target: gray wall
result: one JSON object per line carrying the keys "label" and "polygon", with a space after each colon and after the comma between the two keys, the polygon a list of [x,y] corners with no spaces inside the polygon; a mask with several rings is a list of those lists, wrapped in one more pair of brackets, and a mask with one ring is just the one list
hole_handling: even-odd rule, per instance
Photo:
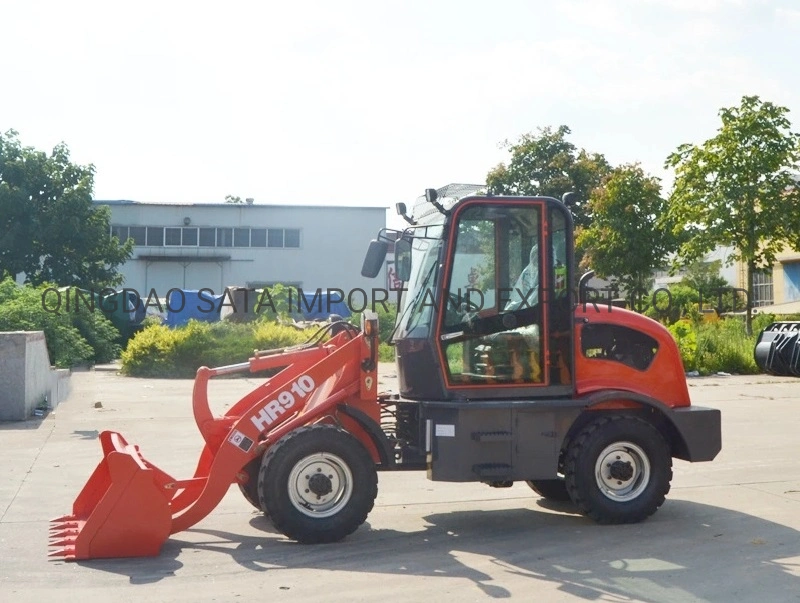
{"label": "gray wall", "polygon": [[53,408],[68,395],[68,370],[52,370],[43,332],[0,332],[0,420],[5,421],[26,419],[33,415],[35,409],[46,400],[49,407]]}

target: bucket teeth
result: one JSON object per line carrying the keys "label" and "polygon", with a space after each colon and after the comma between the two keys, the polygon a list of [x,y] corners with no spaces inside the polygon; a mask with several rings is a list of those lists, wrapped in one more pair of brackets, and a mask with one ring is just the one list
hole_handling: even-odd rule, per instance
{"label": "bucket teeth", "polygon": [[67,546],[65,547],[48,553],[48,557],[63,557],[65,561],[70,561],[75,560],[75,548],[72,546]]}
{"label": "bucket teeth", "polygon": [[57,532],[61,530],[77,530],[80,524],[76,521],[64,521],[60,523],[54,523],[50,525],[50,532]]}
{"label": "bucket teeth", "polygon": [[59,540],[63,538],[75,538],[79,534],[79,530],[65,530],[60,532],[54,533],[49,534],[49,540]]}
{"label": "bucket teeth", "polygon": [[53,541],[48,544],[49,547],[74,547],[75,543],[75,538],[64,538],[59,540]]}
{"label": "bucket teeth", "polygon": [[56,518],[50,520],[51,523],[54,523],[68,521],[73,521],[77,519],[78,518],[74,515],[66,515]]}

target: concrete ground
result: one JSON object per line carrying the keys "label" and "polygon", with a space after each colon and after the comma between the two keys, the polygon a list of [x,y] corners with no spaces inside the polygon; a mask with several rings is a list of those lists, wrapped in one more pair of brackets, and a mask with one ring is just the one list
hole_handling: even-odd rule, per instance
{"label": "concrete ground", "polygon": [[[366,524],[344,541],[332,545],[301,546],[284,538],[232,488],[217,509],[198,525],[169,539],[158,558],[66,562],[47,558],[48,519],[70,512],[73,500],[100,459],[97,431],[115,429],[140,446],[146,458],[177,478],[191,477],[202,443],[191,416],[191,381],[127,379],[105,369],[74,374],[71,397],[46,419],[0,425],[0,601],[234,601],[262,599],[272,601],[470,601],[505,599],[552,601],[791,601],[800,599],[800,380],[762,376],[689,379],[693,402],[723,410],[723,451],[714,462],[693,465],[677,460],[672,489],[664,506],[650,520],[630,526],[599,526],[564,507],[544,502],[522,483],[508,489],[494,489],[478,484],[429,483],[422,473],[380,473],[379,496]],[[256,380],[226,380],[211,383],[211,403],[218,412],[255,386]],[[385,384],[390,384],[393,368],[384,365]]]}

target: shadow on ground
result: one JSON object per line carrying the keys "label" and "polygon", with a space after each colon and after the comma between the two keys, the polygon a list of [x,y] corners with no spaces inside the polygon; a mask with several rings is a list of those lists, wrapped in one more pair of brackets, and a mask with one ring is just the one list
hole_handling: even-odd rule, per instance
{"label": "shadow on ground", "polygon": [[672,500],[650,520],[637,525],[599,526],[578,515],[547,513],[526,508],[486,511],[474,510],[428,515],[425,529],[413,532],[373,529],[367,524],[341,543],[309,546],[297,544],[276,533],[262,515],[250,521],[264,536],[244,536],[203,529],[189,530],[195,536],[209,536],[209,542],[187,542],[174,537],[167,542],[159,558],[79,562],[83,566],[129,576],[132,584],[155,582],[176,574],[192,551],[212,551],[227,555],[243,568],[279,577],[282,570],[299,568],[395,575],[461,578],[472,583],[479,592],[494,598],[510,598],[512,593],[505,585],[524,579],[554,583],[562,593],[588,600],[611,597],[659,602],[695,600],[739,600],[754,593],[768,592],[770,600],[789,600],[797,597],[800,571],[800,535],[797,530],[739,512],[686,501]]}

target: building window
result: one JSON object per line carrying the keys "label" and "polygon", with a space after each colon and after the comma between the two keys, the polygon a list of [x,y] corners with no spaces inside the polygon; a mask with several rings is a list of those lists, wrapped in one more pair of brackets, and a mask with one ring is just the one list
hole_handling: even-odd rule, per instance
{"label": "building window", "polygon": [[147,227],[147,246],[164,246],[164,231],[163,227]]}
{"label": "building window", "polygon": [[266,247],[267,243],[267,229],[251,229],[251,247]]}
{"label": "building window", "polygon": [[[267,234],[267,246],[271,248],[300,248],[300,229],[268,229]],[[256,246],[254,243],[252,246]]]}
{"label": "building window", "polygon": [[268,229],[268,247],[273,248],[279,248],[283,247],[284,241],[283,237],[284,233],[283,229]]}
{"label": "building window", "polygon": [[217,228],[217,247],[231,247],[233,243],[233,232],[231,228]]}
{"label": "building window", "polygon": [[250,247],[250,230],[246,228],[235,228],[234,231],[234,247]]}
{"label": "building window", "polygon": [[124,226],[112,226],[111,232],[112,236],[116,236],[122,244],[128,239],[128,227]]}
{"label": "building window", "polygon": [[197,246],[198,242],[198,229],[193,227],[187,228],[182,228],[182,246]]}
{"label": "building window", "polygon": [[130,226],[129,229],[129,238],[134,239],[135,245],[140,246],[144,246],[146,243],[146,227],[142,226]]}
{"label": "building window", "polygon": [[284,246],[288,248],[300,248],[300,229],[286,229],[284,237]]}
{"label": "building window", "polygon": [[199,228],[199,246],[212,247],[216,246],[216,228]]}
{"label": "building window", "polygon": [[130,238],[134,239],[135,245],[157,247],[166,246],[201,247],[276,248],[300,248],[300,229],[233,228],[193,227],[173,227],[127,226],[111,225],[111,235],[117,237],[122,244]]}
{"label": "building window", "polygon": [[181,246],[181,228],[177,227],[165,227],[165,246]]}
{"label": "building window", "polygon": [[752,276],[753,278],[753,296],[752,305],[756,307],[774,304],[773,285],[773,277],[771,269],[762,269],[754,272]]}

